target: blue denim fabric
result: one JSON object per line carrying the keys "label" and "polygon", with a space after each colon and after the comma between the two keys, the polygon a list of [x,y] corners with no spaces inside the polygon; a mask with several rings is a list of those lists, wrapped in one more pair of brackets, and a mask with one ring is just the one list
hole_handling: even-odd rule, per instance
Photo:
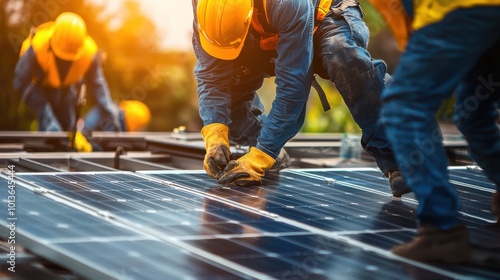
{"label": "blue denim fabric", "polygon": [[[20,58],[16,65],[15,76],[13,82],[14,88],[23,94],[23,99],[30,108],[34,110],[38,121],[40,131],[69,131],[73,129],[74,123],[76,118],[75,105],[75,100],[80,83],[69,86],[68,88],[60,89],[44,87],[38,83],[33,85],[33,74],[40,82],[43,78],[43,73],[36,60],[35,54],[32,48],[29,48],[27,52]],[[119,131],[119,124],[117,112],[113,107],[108,87],[101,68],[97,54],[90,67],[82,81],[85,81],[89,92],[93,94],[98,104],[107,118],[112,120],[112,130]]]}
{"label": "blue denim fabric", "polygon": [[[199,41],[196,18],[193,24],[193,46],[197,60],[195,68],[195,75],[198,82],[198,94],[200,115],[205,125],[213,123],[222,123],[228,125],[230,129],[230,140],[242,145],[251,144],[276,158],[280,150],[289,139],[297,134],[305,120],[305,106],[307,102],[313,75],[312,70],[313,51],[312,44],[314,9],[312,1],[294,0],[267,0],[267,10],[270,22],[279,32],[280,39],[276,51],[262,51],[259,46],[259,37],[251,30],[245,41],[242,52],[238,58],[232,61],[219,60],[212,57],[205,52],[200,45]],[[263,115],[264,109],[256,93],[263,83],[263,79],[271,75],[276,75],[276,97],[268,116]],[[193,7],[196,11],[197,1],[193,1]]]}
{"label": "blue denim fabric", "polygon": [[365,23],[362,19],[359,7],[348,7],[338,16],[330,14],[320,24],[314,36],[315,52],[315,66],[318,73],[323,77],[335,83],[354,119],[362,130],[361,143],[364,149],[374,157],[380,169],[384,174],[389,171],[393,171],[398,169],[388,140],[383,129],[378,122],[381,105],[381,93],[386,85],[386,79],[390,78],[387,72],[387,67],[384,61],[376,59],[372,59],[367,49],[369,37],[369,31]]}
{"label": "blue denim fabric", "polygon": [[500,132],[497,123],[500,90],[500,35],[499,6],[454,10],[441,21],[425,27],[414,32],[395,72],[391,85],[383,94],[384,104],[381,121],[385,125],[399,164],[406,179],[419,201],[417,216],[421,225],[429,224],[442,229],[450,229],[458,223],[458,212],[460,205],[456,191],[450,183],[447,173],[447,157],[443,148],[441,134],[434,115],[443,100],[456,92],[455,122],[468,141],[472,156],[484,170],[486,175],[500,188]]}
{"label": "blue denim fabric", "polygon": [[[112,120],[106,117],[107,115],[100,106],[96,105],[89,110],[85,115],[84,120],[84,126],[81,131],[85,134],[89,134],[93,131],[114,131],[114,124]],[[127,131],[124,116],[124,112],[114,103],[115,110],[118,111],[118,115],[120,126],[120,131]]]}

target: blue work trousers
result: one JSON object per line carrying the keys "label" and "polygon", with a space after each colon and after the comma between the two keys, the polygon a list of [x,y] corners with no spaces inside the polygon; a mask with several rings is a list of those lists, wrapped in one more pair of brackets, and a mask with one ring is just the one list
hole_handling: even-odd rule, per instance
{"label": "blue work trousers", "polygon": [[384,61],[376,59],[372,59],[367,49],[369,38],[369,31],[361,16],[361,9],[357,7],[348,7],[342,11],[340,15],[330,14],[321,22],[314,36],[315,54],[315,68],[317,73],[333,82],[342,96],[354,119],[362,130],[361,143],[364,149],[374,157],[379,167],[384,174],[389,171],[397,170],[398,168],[387,138],[383,129],[378,123],[381,106],[381,94],[390,78],[387,72],[387,67]]}
{"label": "blue work trousers", "polygon": [[427,26],[414,32],[395,72],[390,86],[383,94],[384,104],[381,121],[385,125],[399,164],[410,188],[415,194],[419,204],[416,214],[421,225],[431,225],[443,229],[455,227],[459,221],[459,211],[460,205],[457,193],[449,181],[447,170],[448,162],[442,142],[441,132],[435,117],[435,113],[445,98],[450,97],[455,91],[456,97],[454,120],[468,142],[471,155],[484,170],[487,176],[499,187],[500,183],[500,132],[497,125],[500,79],[500,34],[499,7],[479,7],[453,11],[440,22]]}

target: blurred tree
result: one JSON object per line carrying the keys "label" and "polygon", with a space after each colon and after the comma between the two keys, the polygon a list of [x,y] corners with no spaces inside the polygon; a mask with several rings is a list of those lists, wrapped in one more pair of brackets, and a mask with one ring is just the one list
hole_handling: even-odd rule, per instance
{"label": "blurred tree", "polygon": [[[97,1],[81,0],[1,0],[0,4],[0,60],[2,64],[0,71],[0,109],[4,114],[0,121],[0,130],[35,130],[37,125],[33,113],[20,100],[20,94],[12,90],[13,75],[21,43],[29,34],[30,28],[54,19],[62,12],[71,11],[81,15],[87,24],[88,32],[95,40],[102,54],[103,70],[111,91],[112,98],[117,101],[124,99],[136,99],[145,102],[151,109],[153,117],[149,130],[160,131],[169,131],[181,125],[188,125],[188,130],[196,130],[200,128],[196,98],[196,85],[193,74],[194,56],[190,50],[185,53],[170,53],[159,48],[160,36],[153,22],[143,12],[138,1],[132,0],[125,0],[123,5],[116,10],[107,10],[103,4],[99,5]],[[83,114],[95,103],[88,93],[89,100]]]}
{"label": "blurred tree", "polygon": [[[19,48],[22,41],[29,33],[29,28],[24,28],[19,22],[19,14],[17,14],[17,20],[13,15],[15,10],[20,10],[19,6],[23,7],[30,5],[31,1],[0,1],[0,61],[2,61],[2,67],[0,67],[0,110],[3,114],[0,120],[0,129],[4,130],[29,129],[30,122],[23,118],[17,116],[27,116],[31,113],[23,106],[17,106],[20,102],[20,96],[14,93],[12,87],[12,82],[14,71],[14,67],[18,57]],[[33,119],[32,115],[28,118]]]}

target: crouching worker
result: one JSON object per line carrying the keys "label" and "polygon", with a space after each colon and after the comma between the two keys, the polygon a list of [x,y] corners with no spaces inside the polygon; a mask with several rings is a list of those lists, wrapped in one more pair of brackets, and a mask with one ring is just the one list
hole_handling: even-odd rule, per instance
{"label": "crouching worker", "polygon": [[112,104],[108,87],[101,68],[97,46],[93,39],[88,35],[85,22],[79,15],[67,11],[58,16],[54,22],[48,22],[38,26],[35,30],[23,43],[18,61],[16,66],[13,84],[15,89],[22,93],[22,99],[36,114],[39,131],[67,131],[71,146],[78,151],[88,152],[92,150],[91,146],[82,134],[76,131],[76,122],[82,105],[82,88],[86,85],[93,94],[98,105],[109,120],[110,125],[115,132],[120,130],[118,115]]}

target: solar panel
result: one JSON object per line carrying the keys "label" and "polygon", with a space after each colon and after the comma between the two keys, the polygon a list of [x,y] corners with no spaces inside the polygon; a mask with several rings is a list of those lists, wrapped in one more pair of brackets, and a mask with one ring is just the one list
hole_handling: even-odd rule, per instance
{"label": "solar panel", "polygon": [[[68,205],[44,196],[18,185],[16,189],[17,205],[16,217],[17,223],[14,236],[17,242],[35,253],[91,279],[179,279],[186,276],[197,277],[216,277],[231,279],[237,275],[205,263],[198,265],[201,261],[192,257],[177,246],[172,245],[110,220]],[[7,227],[0,227],[0,234],[4,237],[12,234]],[[0,194],[2,198],[7,197],[7,188],[0,188]],[[5,210],[0,215],[4,221],[8,218]],[[22,265],[17,271],[22,270]],[[195,268],[190,266],[194,264]]]}
{"label": "solar panel", "polygon": [[[405,260],[391,254],[390,248],[413,237],[416,226],[413,210],[417,204],[412,194],[400,200],[392,200],[387,180],[377,169],[366,168],[362,169],[319,169],[282,171],[280,176],[265,178],[262,187],[219,186],[202,171],[99,172],[89,173],[18,173],[18,218],[20,222],[17,230],[21,242],[35,248],[35,253],[92,279],[107,277],[119,279],[235,279],[239,278],[280,279],[362,279],[366,278],[395,279],[414,278],[421,279],[481,277],[486,278],[500,276],[499,271],[462,267],[424,264]],[[494,187],[479,171],[464,168],[450,170],[452,181],[463,198],[464,211],[463,219],[471,229],[471,238],[478,243],[500,244],[497,236],[484,225],[492,221],[492,214],[486,211]],[[9,229],[0,226],[0,234],[5,238]],[[1,198],[6,197],[6,189],[1,188]],[[4,210],[0,215],[5,221],[7,217]]]}

